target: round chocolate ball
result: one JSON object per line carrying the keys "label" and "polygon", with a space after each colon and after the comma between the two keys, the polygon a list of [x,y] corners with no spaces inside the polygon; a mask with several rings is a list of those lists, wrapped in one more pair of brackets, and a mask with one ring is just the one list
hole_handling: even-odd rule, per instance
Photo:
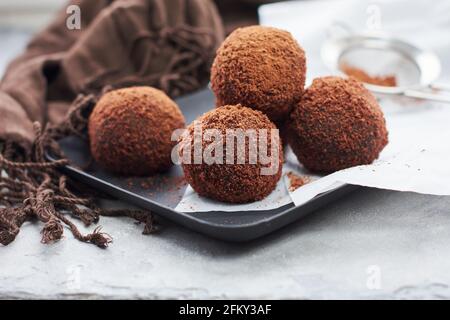
{"label": "round chocolate ball", "polygon": [[91,153],[96,162],[109,171],[120,174],[141,176],[154,174],[166,170],[172,165],[171,156],[172,148],[176,145],[176,141],[170,141],[174,130],[185,126],[184,118],[176,103],[160,90],[150,87],[131,87],[108,92],[99,100],[89,118],[88,128]]}
{"label": "round chocolate ball", "polygon": [[352,78],[348,79],[337,77],[324,77],[315,79],[310,87],[306,89],[301,101],[294,107],[289,120],[288,140],[299,161],[308,169],[312,171],[327,173],[358,165],[371,164],[379,155],[388,142],[388,134],[383,113],[375,97],[358,81]]}
{"label": "round chocolate ball", "polygon": [[[182,166],[186,180],[199,195],[224,202],[235,203],[247,203],[263,199],[274,190],[281,176],[283,157],[282,147],[278,132],[274,124],[261,112],[238,105],[224,106],[205,113],[190,125],[181,140],[179,149],[181,158],[188,159],[189,163],[183,159]],[[262,158],[258,152],[256,158],[251,157],[251,146],[255,147],[256,143],[259,151],[268,157]],[[233,137],[233,133],[245,133],[254,132],[253,139],[251,134],[239,141]],[[194,156],[196,145],[203,156],[200,163],[195,162]],[[220,140],[217,135],[212,139],[206,139],[207,129],[220,134]],[[213,161],[204,159],[204,154],[210,154],[217,158]],[[217,148],[219,144],[224,152],[219,153]],[[217,143],[212,152],[210,148],[213,143]],[[265,143],[266,149],[260,148],[261,143]],[[200,140],[195,140],[198,135],[200,131]],[[187,151],[191,155],[187,158],[185,156]],[[209,149],[210,153],[204,152]],[[234,142],[230,144],[232,138]]]}
{"label": "round chocolate ball", "polygon": [[240,104],[264,112],[274,122],[279,123],[285,120],[294,104],[299,101],[304,90],[306,70],[306,60],[304,51],[289,32],[270,27],[258,26],[252,26],[238,29],[229,35],[218,50],[211,71],[211,85],[216,97],[216,106]]}

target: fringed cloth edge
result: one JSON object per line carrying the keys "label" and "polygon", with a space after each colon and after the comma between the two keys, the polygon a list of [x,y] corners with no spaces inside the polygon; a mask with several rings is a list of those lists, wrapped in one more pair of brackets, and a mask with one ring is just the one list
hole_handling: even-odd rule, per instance
{"label": "fringed cloth edge", "polygon": [[[57,143],[59,139],[73,135],[87,140],[86,133],[88,118],[99,97],[110,89],[142,84],[156,86],[173,97],[196,90],[204,84],[199,79],[206,78],[200,74],[205,72],[210,63],[208,54],[214,46],[213,36],[210,30],[185,26],[179,26],[175,28],[166,28],[156,33],[143,34],[142,38],[146,39],[153,44],[153,48],[157,53],[160,41],[169,41],[176,49],[177,53],[161,74],[145,75],[149,61],[144,62],[137,74],[122,79],[117,83],[113,83],[99,95],[79,95],[71,107],[65,120],[59,125],[42,128],[39,123],[34,123],[35,139],[31,151],[19,146],[16,139],[4,140],[0,148],[0,244],[7,245],[15,240],[24,221],[37,220],[43,223],[42,236],[42,243],[51,243],[62,238],[65,226],[69,228],[75,238],[81,241],[94,244],[101,248],[106,248],[112,241],[111,236],[101,231],[101,227],[97,227],[91,234],[83,235],[70,218],[80,219],[86,227],[98,223],[100,216],[127,216],[145,224],[144,235],[156,231],[155,217],[151,212],[135,210],[104,210],[97,206],[91,190],[87,193],[85,187],[61,173],[58,169],[68,163]],[[89,91],[96,92],[102,85],[102,79],[98,79],[88,85]],[[45,157],[45,151],[57,156],[60,160],[53,162],[48,162]]]}
{"label": "fringed cloth edge", "polygon": [[[153,212],[134,210],[107,210],[99,208],[91,192],[86,192],[87,187],[83,186],[60,172],[60,168],[68,164],[57,142],[61,138],[73,135],[86,139],[87,119],[99,97],[92,94],[79,96],[72,105],[65,120],[61,124],[50,126],[43,129],[39,123],[33,123],[36,137],[30,152],[25,152],[12,141],[3,141],[0,161],[0,244],[7,245],[14,241],[19,233],[21,227],[26,221],[37,220],[43,223],[42,236],[41,242],[47,244],[62,239],[64,231],[64,225],[70,230],[74,237],[80,241],[94,244],[101,248],[106,248],[112,241],[112,236],[102,231],[102,227],[96,227],[92,233],[83,235],[70,218],[80,219],[86,227],[98,223],[100,216],[126,216],[145,224],[143,234],[149,234],[157,230]],[[52,162],[47,161],[45,157],[45,151],[58,156],[59,160]]]}

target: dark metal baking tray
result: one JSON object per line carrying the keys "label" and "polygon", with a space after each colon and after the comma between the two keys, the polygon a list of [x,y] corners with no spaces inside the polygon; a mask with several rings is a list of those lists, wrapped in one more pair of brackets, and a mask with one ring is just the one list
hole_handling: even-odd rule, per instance
{"label": "dark metal baking tray", "polygon": [[[82,182],[117,198],[151,211],[195,231],[220,239],[228,241],[248,241],[270,233],[297,220],[319,208],[347,194],[357,187],[348,185],[319,195],[304,205],[295,207],[292,203],[273,210],[264,211],[208,212],[183,213],[174,210],[184,193],[187,186],[181,183],[183,174],[180,166],[174,166],[166,173],[157,176],[145,178],[133,178],[116,176],[103,170],[95,164],[91,162],[89,149],[86,143],[79,138],[69,137],[59,141],[62,149],[73,165],[61,168],[65,173]],[[188,123],[214,106],[214,96],[208,88],[183,98],[177,101]],[[50,160],[54,160],[51,155],[47,155]]]}

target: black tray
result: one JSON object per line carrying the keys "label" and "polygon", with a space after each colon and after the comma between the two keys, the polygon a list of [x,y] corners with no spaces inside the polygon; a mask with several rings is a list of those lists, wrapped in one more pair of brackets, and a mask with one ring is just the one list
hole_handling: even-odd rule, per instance
{"label": "black tray", "polygon": [[[220,239],[228,241],[248,241],[270,233],[347,194],[358,187],[345,185],[337,189],[319,195],[304,205],[296,207],[292,204],[286,205],[277,209],[265,211],[213,212],[182,213],[174,210],[184,193],[187,186],[181,183],[183,174],[180,166],[173,166],[171,170],[163,175],[147,178],[131,178],[115,176],[103,170],[93,163],[86,167],[90,160],[90,154],[89,149],[85,142],[75,137],[70,137],[60,141],[63,151],[74,165],[63,167],[63,171],[74,178],[115,197],[143,208],[148,209],[161,216],[195,231]],[[192,121],[199,115],[211,109],[214,105],[214,97],[210,90],[206,89],[182,98],[177,101],[188,123]],[[52,156],[48,155],[49,160],[54,160]]]}

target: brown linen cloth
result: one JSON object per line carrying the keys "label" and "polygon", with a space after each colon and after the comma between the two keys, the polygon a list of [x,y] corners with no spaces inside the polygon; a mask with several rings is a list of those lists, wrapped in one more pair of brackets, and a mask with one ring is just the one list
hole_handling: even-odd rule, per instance
{"label": "brown linen cloth", "polygon": [[[196,90],[208,83],[209,69],[216,50],[224,36],[222,22],[212,1],[206,0],[72,0],[57,15],[54,21],[44,30],[34,37],[23,54],[10,64],[0,85],[0,170],[8,174],[0,176],[0,243],[6,245],[14,240],[24,222],[36,218],[44,223],[41,242],[48,243],[62,238],[64,224],[71,230],[75,238],[105,248],[112,239],[97,228],[92,234],[82,235],[68,218],[69,214],[88,225],[98,221],[98,215],[127,215],[147,224],[143,232],[153,231],[152,214],[133,211],[123,211],[107,212],[96,207],[93,199],[84,192],[87,187],[77,188],[75,183],[58,172],[57,167],[67,163],[65,159],[49,164],[43,156],[45,147],[56,149],[53,139],[66,133],[79,134],[86,126],[86,119],[95,102],[95,97],[106,87],[121,87],[135,85],[148,85],[160,88],[173,97]],[[78,5],[81,10],[81,30],[69,30],[66,25],[68,5]],[[86,95],[75,99],[81,92]],[[70,112],[69,107],[75,101]]]}
{"label": "brown linen cloth", "polygon": [[12,140],[26,148],[30,146],[34,138],[32,123],[36,121],[43,123],[61,121],[66,113],[70,104],[78,93],[95,91],[106,85],[121,86],[136,84],[146,84],[161,88],[173,97],[200,88],[208,79],[208,70],[216,48],[222,40],[223,32],[221,21],[213,4],[208,0],[74,0],[69,3],[81,7],[82,26],[80,30],[69,30],[66,26],[67,13],[64,8],[57,16],[54,22],[31,41],[25,53],[11,63],[0,85],[0,139]]}

